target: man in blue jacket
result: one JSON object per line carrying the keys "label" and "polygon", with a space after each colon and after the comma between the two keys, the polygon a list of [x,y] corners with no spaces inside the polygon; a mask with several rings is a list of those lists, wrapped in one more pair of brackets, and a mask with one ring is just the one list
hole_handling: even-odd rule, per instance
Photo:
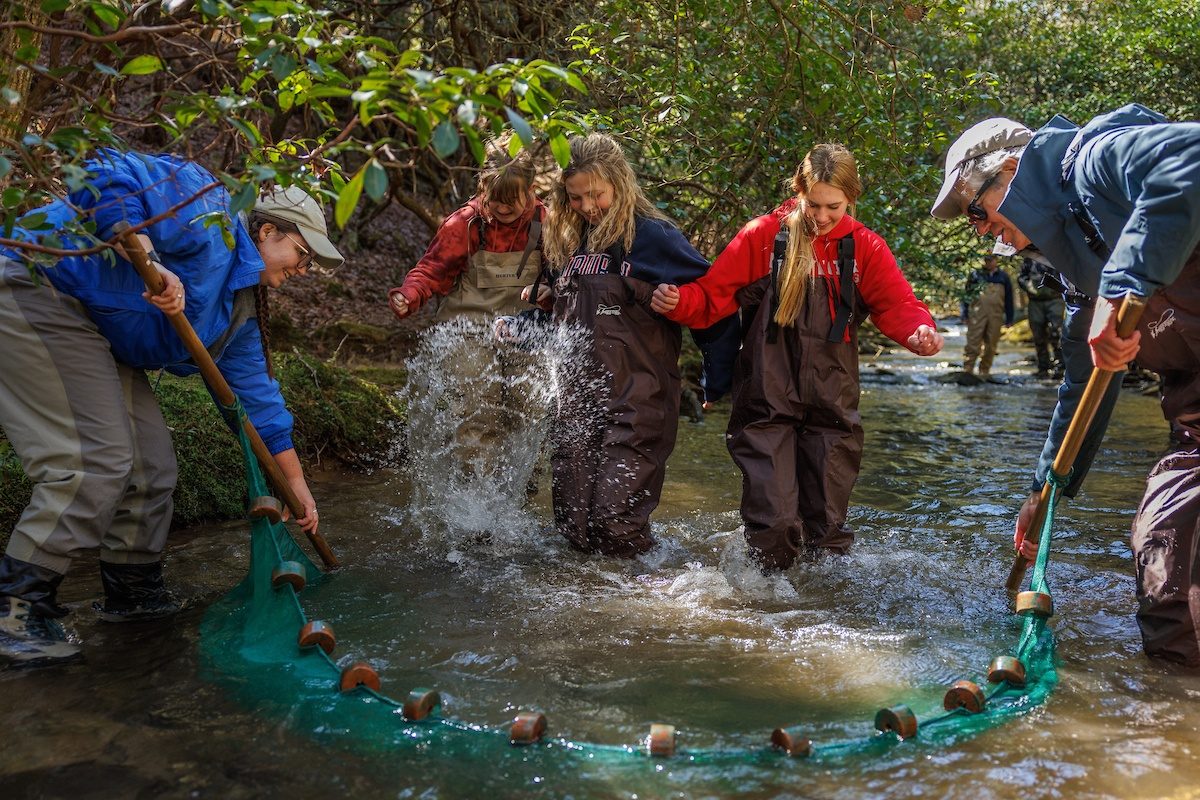
{"label": "man in blue jacket", "polygon": [[[297,187],[264,196],[248,218],[230,215],[230,197],[219,180],[196,164],[171,157],[103,150],[88,166],[88,185],[24,216],[0,252],[0,423],[33,485],[32,498],[15,527],[0,565],[0,662],[27,666],[71,660],[81,653],[56,621],[68,611],[56,602],[56,592],[76,554],[98,547],[105,598],[96,606],[102,620],[117,622],[166,617],[180,608],[163,586],[162,555],[170,525],[177,470],[171,439],[145,371],[163,369],[182,376],[199,371],[166,316],[182,311],[217,363],[304,508],[298,523],[307,530],[317,529],[317,511],[292,444],[292,418],[267,367],[256,314],[257,290],[305,272],[312,261],[329,268],[343,260],[329,240],[321,205]],[[95,243],[78,232],[80,223],[92,223],[98,240],[109,240],[118,221],[133,225],[167,287],[152,297],[131,264],[113,251],[65,256],[49,267],[36,267],[24,258],[22,245],[42,243],[81,252]]]}
{"label": "man in blue jacket", "polygon": [[[1164,117],[1136,104],[1096,117],[1081,129],[1059,115],[1035,132],[1007,118],[988,119],[967,130],[949,150],[944,182],[931,214],[947,220],[963,214],[979,235],[993,235],[1022,254],[1048,262],[1084,294],[1095,298],[1093,307],[1068,297],[1068,320],[1063,345],[1066,373],[1029,499],[1023,507],[1017,525],[1017,545],[1028,559],[1036,553],[1023,539],[1041,487],[1093,367],[1121,371],[1132,359],[1163,376],[1162,409],[1174,432],[1172,449],[1152,469],[1130,538],[1137,573],[1138,620],[1147,654],[1198,668],[1200,662],[1200,370],[1200,122],[1168,123]],[[1078,487],[1104,432],[1115,397],[1115,380],[1078,459],[1068,497]],[[1148,300],[1136,333],[1125,339],[1115,334],[1116,311],[1127,292]]]}

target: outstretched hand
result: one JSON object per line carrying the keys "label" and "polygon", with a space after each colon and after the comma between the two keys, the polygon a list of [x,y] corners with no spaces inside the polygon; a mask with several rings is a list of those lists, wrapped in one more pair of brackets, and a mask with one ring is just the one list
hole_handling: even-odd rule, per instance
{"label": "outstretched hand", "polygon": [[917,329],[908,339],[906,344],[909,350],[920,356],[929,356],[937,354],[942,348],[944,344],[944,338],[936,329],[928,325],[920,325]]}
{"label": "outstretched hand", "polygon": [[678,306],[680,295],[677,285],[662,283],[654,290],[651,299],[650,306],[651,310],[661,314],[668,313]]}
{"label": "outstretched hand", "polygon": [[533,289],[532,285],[527,286],[522,289],[521,298],[524,302],[531,303],[540,307],[544,305],[550,298],[551,290],[549,286],[544,284],[539,284],[537,297],[535,303],[531,298],[531,294]]}
{"label": "outstretched hand", "polygon": [[408,303],[399,289],[394,289],[389,292],[389,305],[398,318],[405,318],[410,312],[410,308]]}
{"label": "outstretched hand", "polygon": [[1109,371],[1120,371],[1125,369],[1130,361],[1134,360],[1140,348],[1140,332],[1136,331],[1128,338],[1120,338],[1116,331],[1116,320],[1120,301],[1101,297],[1096,299],[1088,341],[1091,351],[1093,363],[1096,368]]}

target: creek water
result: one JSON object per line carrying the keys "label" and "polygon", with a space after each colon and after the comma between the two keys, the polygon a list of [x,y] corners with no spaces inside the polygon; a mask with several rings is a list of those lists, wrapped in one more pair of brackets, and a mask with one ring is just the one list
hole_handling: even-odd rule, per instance
{"label": "creek water", "polygon": [[[817,743],[868,738],[876,709],[902,702],[928,708],[959,677],[982,681],[991,657],[1011,651],[1019,630],[1003,588],[1011,558],[1011,530],[1053,403],[1055,386],[1032,381],[1021,351],[1003,350],[995,369],[1015,375],[1011,384],[964,387],[936,382],[949,363],[890,354],[862,361],[866,454],[850,517],[858,538],[850,555],[797,566],[782,577],[763,578],[746,560],[737,529],[740,478],[724,450],[721,406],[699,424],[684,421],[653,528],[660,546],[635,562],[579,555],[549,530],[548,475],[530,506],[499,512],[489,496],[490,522],[454,526],[452,510],[471,498],[448,498],[432,512],[430,484],[416,494],[404,471],[382,470],[371,476],[321,476],[315,484],[325,534],[346,566],[301,598],[307,612],[336,625],[340,647],[375,665],[392,697],[422,685],[441,690],[445,714],[484,726],[503,726],[518,707],[545,711],[553,738],[636,747],[655,721],[677,726],[680,750],[761,752],[773,727],[798,724]],[[949,742],[915,739],[847,758],[648,759],[632,753],[621,764],[565,762],[533,747],[503,762],[440,757],[434,748],[390,749],[362,741],[351,731],[305,730],[276,709],[245,704],[201,663],[197,625],[206,608],[241,577],[248,547],[243,523],[178,531],[168,549],[169,578],[193,603],[174,626],[137,628],[97,625],[86,608],[98,592],[94,562],[82,562],[64,587],[75,629],[86,641],[87,664],[51,670],[0,673],[0,713],[7,735],[0,752],[0,797],[12,797],[733,797],[1047,797],[1200,798],[1200,681],[1194,672],[1146,660],[1140,649],[1127,533],[1149,467],[1167,439],[1155,398],[1126,391],[1084,491],[1059,510],[1049,577],[1055,600],[1059,685],[1044,704],[1009,722]],[[951,336],[944,357],[957,358],[962,339]]]}

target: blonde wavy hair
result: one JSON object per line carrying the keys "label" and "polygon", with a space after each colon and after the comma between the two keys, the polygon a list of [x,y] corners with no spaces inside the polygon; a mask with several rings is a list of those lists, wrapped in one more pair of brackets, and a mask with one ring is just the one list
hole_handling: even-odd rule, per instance
{"label": "blonde wavy hair", "polygon": [[784,264],[779,277],[779,303],[774,322],[784,326],[792,326],[803,306],[815,263],[812,246],[815,227],[805,211],[805,199],[811,187],[817,183],[826,183],[842,191],[848,199],[847,213],[853,215],[854,204],[863,190],[857,171],[855,159],[848,149],[839,144],[823,143],[813,147],[803,159],[791,181],[791,188],[799,200],[795,209],[784,220],[789,230],[789,242]]}
{"label": "blonde wavy hair", "polygon": [[[636,217],[667,219],[645,196],[638,184],[635,175],[618,143],[607,134],[593,133],[585,136],[575,136],[570,139],[570,162],[562,171],[548,197],[548,213],[543,235],[544,254],[550,267],[557,270],[562,268],[584,243],[591,252],[601,252],[620,240],[628,253],[633,244]],[[571,207],[565,186],[566,180],[577,175],[588,175],[608,182],[613,188],[612,203],[598,225],[590,230],[586,244],[582,240],[586,220]]]}

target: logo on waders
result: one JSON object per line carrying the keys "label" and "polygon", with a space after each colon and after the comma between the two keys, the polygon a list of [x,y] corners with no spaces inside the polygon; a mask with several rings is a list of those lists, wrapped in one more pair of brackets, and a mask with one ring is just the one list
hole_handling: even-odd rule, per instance
{"label": "logo on waders", "polygon": [[608,306],[601,303],[597,305],[596,316],[621,316],[621,307],[618,305]]}
{"label": "logo on waders", "polygon": [[1152,338],[1157,338],[1158,335],[1174,324],[1175,321],[1174,308],[1168,308],[1162,314],[1158,320],[1150,323],[1147,328]]}

